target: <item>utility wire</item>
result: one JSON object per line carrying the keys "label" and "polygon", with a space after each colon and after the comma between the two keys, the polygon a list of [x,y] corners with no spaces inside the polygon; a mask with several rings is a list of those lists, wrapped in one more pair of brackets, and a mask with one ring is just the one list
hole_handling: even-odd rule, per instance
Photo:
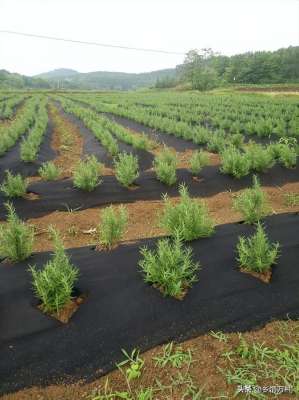
{"label": "utility wire", "polygon": [[80,44],[85,45],[91,45],[109,48],[115,48],[127,50],[139,51],[146,52],[159,53],[173,55],[186,55],[186,53],[180,52],[176,52],[159,49],[142,48],[118,45],[115,45],[90,41],[85,41],[70,39],[63,38],[36,34],[21,32],[6,30],[0,30],[0,33],[3,33],[28,37],[51,40]]}

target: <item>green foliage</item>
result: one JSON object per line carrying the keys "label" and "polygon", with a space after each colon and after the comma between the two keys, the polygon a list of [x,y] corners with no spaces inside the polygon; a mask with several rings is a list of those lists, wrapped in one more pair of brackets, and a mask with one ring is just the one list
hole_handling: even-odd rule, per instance
{"label": "green foliage", "polygon": [[279,255],[278,253],[279,249],[279,243],[274,244],[270,243],[264,230],[262,225],[258,222],[256,232],[252,237],[244,238],[246,237],[240,237],[237,246],[238,257],[237,259],[239,263],[240,267],[246,270],[259,273],[262,273],[270,269],[273,264],[276,264],[276,261]]}
{"label": "green foliage", "polygon": [[170,186],[174,184],[177,178],[176,175],[177,158],[175,153],[174,153],[169,149],[165,147],[155,158],[153,164],[156,175],[159,180],[164,183]]}
{"label": "green foliage", "polygon": [[184,244],[177,233],[173,240],[167,239],[163,239],[159,240],[155,250],[151,250],[146,247],[141,248],[141,254],[143,258],[138,264],[143,272],[145,281],[154,285],[160,289],[164,295],[172,296],[176,298],[182,298],[184,295],[187,288],[192,286],[193,283],[197,280],[196,273],[199,269],[199,264],[192,261],[192,249],[182,245]]}
{"label": "green foliage", "polygon": [[3,192],[5,196],[10,198],[19,197],[24,197],[26,193],[28,185],[26,178],[24,178],[19,174],[14,175],[8,170],[7,169],[5,179],[0,186],[0,190]]}
{"label": "green foliage", "polygon": [[269,148],[264,148],[260,145],[258,144],[252,143],[247,147],[246,151],[246,155],[250,161],[252,171],[262,172],[269,168],[271,168],[275,163],[272,152]]}
{"label": "green foliage", "polygon": [[0,225],[0,256],[8,259],[13,262],[22,261],[26,259],[31,255],[33,246],[34,236],[34,231],[33,227],[20,220],[16,213],[14,208],[12,204],[6,202],[5,206],[8,212],[6,224]]}
{"label": "green foliage", "polygon": [[241,213],[243,217],[245,222],[250,224],[258,222],[262,218],[268,214],[270,208],[267,201],[267,197],[261,188],[260,184],[257,177],[253,175],[253,183],[252,188],[248,188],[238,195],[234,201],[234,207],[237,211]]}
{"label": "green foliage", "polygon": [[184,352],[181,346],[177,346],[175,347],[173,342],[171,342],[163,346],[163,350],[162,354],[153,358],[153,359],[156,363],[156,366],[158,366],[162,368],[169,365],[173,368],[182,368],[184,364],[190,364],[192,361],[192,355],[190,349],[187,350],[189,351]]}
{"label": "green foliage", "polygon": [[123,349],[122,348],[122,352],[125,356],[127,358],[123,361],[117,364],[117,366],[123,373],[122,367],[128,365],[128,366],[125,372],[126,379],[130,382],[130,381],[138,378],[141,376],[141,372],[144,365],[144,360],[140,357],[140,353],[137,349],[133,349],[133,350],[130,355]]}
{"label": "green foliage", "polygon": [[190,171],[191,171],[193,175],[198,175],[204,166],[208,165],[209,161],[209,155],[201,150],[193,152],[193,153],[190,159]]}
{"label": "green foliage", "polygon": [[289,192],[284,194],[284,201],[287,206],[296,207],[294,206],[299,206],[299,193]]}
{"label": "green foliage", "polygon": [[231,175],[236,178],[240,178],[249,174],[250,172],[251,162],[246,154],[243,153],[234,147],[232,146],[223,151],[221,154],[221,162],[222,164],[220,170],[223,173]]}
{"label": "green foliage", "polygon": [[106,207],[101,214],[101,222],[97,228],[98,236],[98,241],[102,247],[110,249],[115,246],[116,243],[121,240],[127,226],[128,220],[128,215],[127,211],[125,207],[121,206],[117,210],[111,205],[110,207]]}
{"label": "green foliage", "polygon": [[117,157],[114,162],[115,171],[115,175],[117,179],[123,186],[127,187],[131,186],[138,177],[139,173],[138,158],[131,153],[119,153]]}
{"label": "green foliage", "polygon": [[59,177],[60,173],[60,169],[51,161],[44,163],[41,166],[38,171],[42,179],[48,181],[55,180]]}
{"label": "green foliage", "polygon": [[102,168],[103,168],[102,164],[98,162],[95,156],[90,156],[85,160],[81,160],[75,168],[73,175],[73,182],[74,186],[78,188],[86,191],[90,191],[94,190],[97,186],[101,184],[102,180],[101,181],[100,177],[102,173]]}
{"label": "green foliage", "polygon": [[71,264],[69,258],[65,252],[62,240],[57,232],[52,227],[51,232],[54,243],[54,254],[52,259],[46,263],[43,269],[38,269],[34,266],[30,266],[28,270],[32,273],[33,282],[32,282],[35,295],[41,302],[44,311],[52,313],[54,312],[58,313],[72,299],[72,295],[75,283],[78,280],[79,270]]}
{"label": "green foliage", "polygon": [[188,241],[200,238],[201,237],[208,237],[213,234],[215,225],[209,214],[208,210],[205,204],[195,199],[190,198],[187,187],[183,185],[180,185],[179,192],[180,196],[180,200],[178,204],[173,204],[169,199],[167,195],[163,195],[164,203],[164,209],[163,213],[160,217],[161,225],[170,235],[175,236],[178,231],[182,240]]}

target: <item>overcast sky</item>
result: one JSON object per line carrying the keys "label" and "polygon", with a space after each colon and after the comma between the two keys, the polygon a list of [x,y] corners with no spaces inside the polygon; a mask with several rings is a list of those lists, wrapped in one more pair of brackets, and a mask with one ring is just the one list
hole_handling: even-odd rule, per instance
{"label": "overcast sky", "polygon": [[[0,0],[0,29],[26,32],[86,41],[96,41],[108,44],[161,49],[183,53],[194,48],[212,47],[216,51],[228,55],[257,50],[271,50],[299,44],[299,0]],[[75,69],[81,72],[106,71],[143,72],[172,67],[182,62],[184,57],[179,55],[165,55],[58,42],[12,35],[0,33],[0,69],[31,75],[62,67]]]}

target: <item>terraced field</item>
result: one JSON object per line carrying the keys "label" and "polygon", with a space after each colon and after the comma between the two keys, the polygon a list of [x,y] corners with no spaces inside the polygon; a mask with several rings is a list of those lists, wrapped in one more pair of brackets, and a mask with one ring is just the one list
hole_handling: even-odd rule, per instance
{"label": "terraced field", "polygon": [[[169,91],[91,93],[51,92],[0,95],[0,321],[0,394],[5,399],[161,399],[189,399],[276,398],[274,391],[281,387],[280,399],[296,398],[299,394],[299,338],[298,334],[299,300],[298,290],[299,224],[299,101],[297,96],[252,94],[203,94]],[[257,389],[246,393],[246,384]]]}

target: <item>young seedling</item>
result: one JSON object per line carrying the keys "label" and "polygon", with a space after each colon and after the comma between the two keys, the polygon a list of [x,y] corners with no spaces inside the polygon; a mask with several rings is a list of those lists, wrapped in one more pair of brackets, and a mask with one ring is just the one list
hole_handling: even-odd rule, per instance
{"label": "young seedling", "polygon": [[102,164],[98,162],[95,156],[91,156],[84,160],[79,162],[76,167],[73,176],[73,180],[74,186],[78,188],[89,192],[95,189],[99,185],[103,182],[101,181],[100,177],[102,173],[102,168],[103,168]]}
{"label": "young seedling", "polygon": [[252,171],[262,172],[270,168],[275,164],[275,160],[271,151],[269,148],[264,148],[264,147],[260,145],[255,143],[251,143],[247,148],[246,150],[246,154],[250,162],[250,166]]}
{"label": "young seedling", "polygon": [[6,202],[5,206],[8,212],[7,216],[7,220],[6,224],[0,225],[0,253],[1,257],[4,257],[13,262],[22,261],[28,258],[32,253],[34,238],[34,228],[26,223],[19,219],[12,204]]}
{"label": "young seedling", "polygon": [[0,186],[0,190],[3,192],[5,196],[10,198],[19,197],[24,197],[26,193],[28,185],[27,180],[20,175],[21,174],[14,175],[8,170],[7,169],[5,179],[1,185]]}
{"label": "young seedling", "polygon": [[39,170],[38,169],[39,174],[43,180],[50,181],[55,180],[59,177],[60,173],[60,169],[52,162],[51,161],[44,163],[43,163]]}
{"label": "young seedling", "polygon": [[251,224],[258,222],[258,221],[269,213],[270,209],[267,199],[266,193],[262,190],[259,182],[257,177],[253,175],[253,183],[252,187],[245,190],[235,198],[233,205],[234,209],[242,214],[245,222]]}
{"label": "young seedling", "polygon": [[239,263],[240,267],[243,271],[251,273],[258,276],[266,282],[268,282],[271,276],[271,267],[276,263],[279,256],[279,243],[270,243],[264,230],[262,225],[258,222],[256,232],[253,236],[246,238],[241,236],[237,245],[237,251],[238,255],[237,260]]}
{"label": "young seedling", "polygon": [[101,247],[108,249],[112,249],[121,239],[124,233],[127,226],[128,220],[128,214],[126,209],[124,206],[120,206],[117,211],[112,205],[103,210],[101,216],[101,222],[98,226],[97,230],[98,234],[98,241]]}
{"label": "young seedling", "polygon": [[172,151],[165,147],[154,159],[153,165],[157,178],[162,182],[169,186],[173,185],[176,181],[176,173],[177,159],[176,155]]}
{"label": "young seedling", "polygon": [[195,151],[192,155],[190,159],[190,170],[194,176],[198,175],[204,166],[208,165],[209,161],[209,155],[201,150],[199,151]]}
{"label": "young seedling", "polygon": [[78,278],[79,272],[78,268],[74,267],[71,263],[64,249],[63,243],[57,231],[51,227],[50,232],[52,236],[54,244],[54,256],[42,269],[38,269],[34,266],[30,266],[28,270],[32,273],[33,282],[32,282],[35,295],[41,302],[41,306],[43,311],[51,314],[58,313],[72,300],[72,296],[75,284]]}
{"label": "young seedling", "polygon": [[159,240],[155,250],[150,250],[146,247],[141,248],[140,252],[143,258],[139,263],[139,266],[143,273],[145,282],[152,284],[160,290],[164,296],[172,296],[178,299],[182,299],[186,293],[187,289],[197,280],[196,274],[200,267],[199,264],[192,261],[192,249],[188,247],[184,247],[181,238],[177,232],[173,240],[167,239],[163,239]]}
{"label": "young seedling", "polygon": [[131,186],[138,177],[139,173],[138,158],[131,153],[120,153],[114,162],[116,179],[124,186],[127,187]]}
{"label": "young seedling", "polygon": [[179,188],[180,200],[178,204],[174,204],[169,199],[167,195],[163,195],[164,205],[164,210],[160,217],[160,226],[165,229],[167,233],[173,236],[178,230],[180,233],[181,240],[188,241],[203,237],[208,237],[212,235],[214,231],[215,223],[209,215],[209,211],[204,203],[195,199],[190,198],[187,187],[182,184]]}
{"label": "young seedling", "polygon": [[[117,368],[123,373],[128,381],[129,382],[132,380],[139,378],[141,376],[141,372],[144,365],[144,360],[140,357],[139,353],[140,354],[139,350],[135,349],[134,348],[130,355],[125,351],[127,350],[122,349],[122,353],[125,355],[126,359],[123,361],[117,364]],[[125,372],[125,374],[121,367],[126,366],[127,364],[128,366]]]}

